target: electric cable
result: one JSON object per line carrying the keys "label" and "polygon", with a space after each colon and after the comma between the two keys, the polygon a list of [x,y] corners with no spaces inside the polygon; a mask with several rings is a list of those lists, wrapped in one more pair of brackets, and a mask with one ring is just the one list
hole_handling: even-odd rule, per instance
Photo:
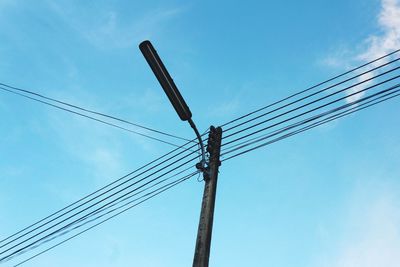
{"label": "electric cable", "polygon": [[[336,93],[337,93],[337,92],[336,91]],[[336,102],[336,101],[335,100],[335,102]]]}
{"label": "electric cable", "polygon": [[[155,159],[148,163],[129,173],[102,187],[94,192],[87,195],[74,202],[63,208],[38,221],[11,235],[1,240],[0,239],[0,244],[8,240],[24,231],[25,231],[42,222],[54,216],[75,205],[110,187],[128,177],[131,175],[136,173],[146,168],[160,160],[168,156],[182,148],[190,142],[183,144],[180,148],[177,148]],[[174,155],[159,163],[154,166],[147,169],[136,176],[120,184],[119,184],[105,192],[103,192],[100,196],[105,194],[118,187],[133,179],[134,178],[139,176],[157,167],[158,167],[172,159],[181,154],[180,153]],[[89,202],[94,199],[90,199]],[[83,205],[87,203],[87,202],[82,204]],[[193,148],[193,146],[189,148]],[[186,151],[189,149],[185,149]],[[2,247],[4,246],[0,246],[0,248]]]}
{"label": "electric cable", "polygon": [[[353,113],[364,109],[377,104],[399,96],[400,94],[395,94],[391,96],[390,97],[390,93],[386,95],[387,97],[381,100],[377,101],[365,106],[355,107],[354,108],[354,109],[335,116],[335,115],[332,116],[308,126],[306,126],[300,129],[284,135],[276,138],[267,142],[261,144],[249,149],[240,152],[222,160],[222,161],[226,161],[239,156],[250,152],[254,150],[258,149],[276,142],[287,138],[297,134],[308,130],[331,121],[348,115]],[[395,86],[395,87],[387,89],[386,89],[385,93],[388,90],[392,90],[396,88],[400,87],[400,85]],[[400,92],[400,90],[397,90],[392,93],[395,93]],[[364,100],[369,98],[370,96],[362,98]],[[266,139],[270,137],[268,136],[263,138]],[[225,156],[228,153],[224,153]],[[359,102],[359,100],[356,101]],[[381,93],[383,92],[378,92]]]}
{"label": "electric cable", "polygon": [[3,83],[0,82],[0,86],[6,87],[13,90],[29,94],[47,100],[83,111],[89,113],[100,116],[110,119],[114,120],[134,126],[140,128],[160,134],[182,140],[187,141],[191,141],[188,139],[184,138],[171,134],[145,126],[141,125],[137,123],[134,123],[125,119],[122,119],[114,116],[99,112],[86,108],[81,107],[73,104],[68,103],[64,101],[49,97],[39,93],[24,89],[13,86]]}
{"label": "electric cable", "polygon": [[[358,91],[357,93],[359,93]],[[347,95],[347,97],[348,97],[348,96]]]}
{"label": "electric cable", "polygon": [[[348,90],[360,85],[364,84],[377,78],[397,70],[400,69],[400,66],[399,66],[389,70],[376,75],[367,79],[365,79],[352,85],[346,87],[340,90],[338,90],[323,97],[321,97],[313,101],[307,103],[291,110],[287,112],[283,113],[283,115],[292,112],[309,105],[327,98],[334,95]],[[326,88],[319,91],[285,105],[265,113],[258,116],[242,123],[225,130],[225,132],[232,129],[236,128],[242,125],[260,118],[275,112],[281,109],[303,100],[327,90],[327,88]],[[229,134],[223,138],[228,138],[234,135],[243,131],[245,131],[251,128],[253,128],[269,120],[266,120],[266,121],[256,124],[251,125],[253,126],[249,126],[233,134]],[[277,116],[273,118],[280,117],[278,116]]]}
{"label": "electric cable", "polygon": [[[295,94],[283,100],[274,103],[263,108],[245,115],[233,121],[236,121],[240,119],[251,115],[255,113],[272,105],[274,105],[280,103],[281,103],[287,99],[288,99],[295,96],[300,94],[301,93],[307,91],[305,90],[310,90],[313,88],[309,88],[309,89],[304,90],[301,92]],[[320,84],[323,84],[333,80],[339,77],[341,77],[345,75],[346,74],[342,74],[337,76],[322,83]],[[390,54],[384,56],[380,58],[381,59],[386,57],[399,51],[400,51],[400,50],[396,50]],[[386,73],[378,75],[368,80],[374,79],[380,76],[388,73],[387,71]],[[380,59],[376,59],[377,60],[372,61],[369,63],[362,65],[365,66],[366,66],[372,62],[376,62],[376,61]],[[224,161],[230,159],[230,158],[238,156],[238,155],[235,154],[234,156],[227,158],[229,159],[224,159]],[[368,88],[370,89],[375,86],[383,84],[384,83],[380,83],[378,84]],[[394,79],[398,77],[398,76],[391,79],[384,81],[386,82]],[[223,126],[229,124],[234,122],[232,121],[223,125]],[[361,66],[354,69],[353,70],[353,71],[361,68]],[[251,148],[251,150],[250,151],[258,148],[259,146],[255,147],[257,148]],[[358,92],[356,93],[359,93],[365,91],[365,89]],[[233,126],[235,127],[231,127],[231,129],[232,129],[240,126]],[[241,130],[241,132],[248,130],[248,129],[244,130]],[[344,99],[350,96],[345,96],[347,97],[341,98]],[[391,71],[398,69],[396,68],[392,70]],[[350,71],[346,72],[348,73],[352,72]],[[0,88],[4,90],[6,88]],[[358,110],[361,110],[360,106]],[[383,100],[380,102],[385,101],[387,100]],[[25,97],[29,97],[24,95],[23,95]],[[385,63],[388,64],[392,64],[390,63]],[[37,100],[35,101],[39,101],[41,100]],[[338,101],[340,100],[336,100],[334,101]],[[348,89],[349,88],[345,89],[348,90]],[[235,143],[237,141],[236,139]],[[315,85],[314,88],[316,87]],[[397,60],[399,60],[398,58]],[[14,91],[13,93],[15,93]],[[394,97],[393,95],[392,97]],[[52,105],[51,103],[50,105]],[[254,127],[256,127],[255,125]],[[308,125],[307,127],[309,127]],[[280,136],[279,138],[281,138]],[[247,149],[246,151],[248,151]],[[265,128],[264,129],[265,131]]]}
{"label": "electric cable", "polygon": [[[150,164],[166,156],[167,155],[177,151],[179,149],[176,149],[164,155],[140,168],[137,170],[142,169]],[[177,154],[172,157],[164,161],[141,173],[140,175],[156,167],[172,158],[182,154]],[[15,239],[18,239],[24,236],[49,223],[48,221],[44,224],[39,226],[25,234]],[[95,193],[93,193],[88,196],[87,196],[76,202],[75,202],[67,207],[69,207],[76,203],[77,203],[82,200],[85,199],[94,194]],[[87,201],[79,206],[67,212],[65,213],[67,213],[89,202],[94,199],[90,199],[92,200]],[[32,228],[30,227],[38,224],[38,221],[37,223],[34,224],[18,232],[19,233],[27,229]],[[49,222],[53,221],[55,220],[66,214],[63,214],[55,218]],[[45,218],[45,219],[51,217],[51,216],[60,212],[61,210],[59,211],[57,212]],[[108,192],[113,189],[123,184],[120,184],[107,191]],[[7,240],[11,237],[17,235],[15,234],[3,240]],[[8,243],[3,245],[2,247],[14,241],[16,240],[12,240]],[[96,191],[97,192],[107,187],[107,186],[104,187]],[[179,161],[186,157],[184,157],[183,157],[177,161]],[[168,166],[172,165],[176,162],[169,164]],[[119,179],[119,180],[126,177],[126,176],[123,177]],[[43,219],[39,221],[41,223],[44,219]],[[155,172],[152,174],[148,176],[152,176]],[[114,184],[116,182],[114,182],[110,184]],[[102,195],[107,192],[105,192],[100,195]],[[65,209],[61,209],[64,210],[67,208],[63,208]],[[205,135],[206,133],[202,134]],[[189,156],[190,154],[186,155]],[[127,181],[123,182],[126,183]],[[99,197],[98,195],[96,198]],[[156,171],[158,172],[159,171],[161,170]]]}
{"label": "electric cable", "polygon": [[[348,104],[342,106],[320,114],[314,116],[310,118],[305,119],[301,121],[282,128],[267,134],[248,140],[244,142],[231,147],[224,153],[221,157],[232,152],[234,152],[248,146],[259,142],[292,129],[320,118],[336,112],[342,109],[355,105],[356,106],[349,109],[336,114],[329,117],[330,118],[333,116],[338,116],[342,114],[342,113],[346,113],[350,110],[357,109],[362,109],[359,107],[365,106],[372,102],[382,102],[382,100],[376,101],[382,98],[387,99],[393,98],[393,96],[390,96],[400,91],[400,89],[390,92],[382,91],[371,97],[374,97],[382,93],[387,93],[359,105],[357,104],[362,101],[368,100],[368,98],[363,98],[356,102]],[[400,86],[396,86],[387,90],[390,91]]]}
{"label": "electric cable", "polygon": [[[195,175],[199,171],[196,171],[179,179],[162,186],[148,193],[126,203],[103,214],[98,216],[94,219],[84,222],[81,224],[72,228],[73,229],[67,229],[71,227],[76,223],[65,226],[61,228],[49,235],[45,238],[36,241],[22,250],[16,253],[10,254],[10,256],[0,259],[0,263],[2,262],[6,262],[17,256],[27,252],[56,238],[63,231],[63,235],[83,226],[89,223],[99,219],[111,213],[121,209],[148,195],[153,193],[166,187],[179,180],[184,180],[191,177]],[[164,180],[166,181],[180,174],[189,168],[165,179]],[[142,190],[142,192],[148,191],[148,190],[155,186],[151,186],[146,189]],[[91,218],[100,212],[93,213],[93,215],[83,219]],[[83,221],[81,218],[80,220],[76,222],[77,224]],[[139,194],[135,194],[135,196],[137,195]],[[189,167],[192,168],[193,166]]]}
{"label": "electric cable", "polygon": [[[27,242],[37,236],[50,230],[64,222],[89,209],[108,199],[113,196],[127,189],[153,175],[155,174],[153,173],[120,190],[106,197],[87,207],[82,210],[77,212],[47,228],[37,233],[33,236],[29,237],[22,241],[0,252],[0,256],[1,255],[17,247],[22,244]],[[147,182],[139,187],[140,188],[154,181],[159,179],[164,176],[192,161],[198,157],[196,156],[174,168],[158,176]],[[129,194],[130,192],[125,193],[114,200],[114,201],[122,198]],[[12,254],[17,253],[30,245],[30,244],[22,248],[16,250]],[[11,255],[11,254],[1,257],[0,262]],[[41,238],[35,242],[42,240],[52,234],[49,234]],[[174,164],[182,159],[184,159],[188,156],[185,156],[180,159],[172,163],[171,165]],[[99,210],[100,208],[97,208],[95,211]],[[137,190],[138,188],[132,189]],[[104,207],[104,205],[100,207]],[[31,230],[31,232],[33,231],[35,230]],[[166,167],[162,168],[165,169]]]}
{"label": "electric cable", "polygon": [[[163,179],[139,191],[131,195],[128,195],[121,199],[107,206],[92,214],[87,215],[87,216],[85,219],[109,209],[118,205],[126,201],[131,199],[131,198],[152,188],[169,180],[193,168],[195,168],[195,165],[191,166],[189,166],[189,167],[176,173],[173,175]],[[126,204],[126,203],[117,208],[118,209]],[[196,174],[201,171],[196,170],[198,171],[195,171]]]}
{"label": "electric cable", "polygon": [[8,89],[0,86],[0,89],[4,91],[30,99],[43,104],[48,105],[53,107],[73,114],[90,119],[97,122],[126,131],[146,138],[166,144],[176,147],[181,147],[178,145],[158,138],[142,133],[123,127],[110,122],[109,122],[96,118],[90,116],[79,112],[68,109],[45,101],[28,96]]}
{"label": "electric cable", "polygon": [[[65,212],[49,221],[40,225],[26,233],[0,246],[1,248],[21,238],[22,237],[27,235],[49,223],[54,221],[59,218],[60,218],[73,211],[110,192],[135,179],[148,172],[176,157],[181,155],[183,155],[179,153],[174,156],[167,159],[150,168],[147,169],[126,180],[119,184],[112,187],[106,191],[97,196],[85,201],[85,202],[70,210]],[[167,165],[167,166],[156,171],[145,177],[149,177],[168,167],[169,167],[183,159],[195,153],[192,152],[180,158],[176,161]],[[143,169],[143,167],[127,175],[126,175],[116,181],[120,181],[123,178],[125,178],[133,173]],[[93,193],[81,200],[86,199],[94,194]],[[107,187],[116,183],[113,182],[107,186]],[[96,191],[97,192],[101,190],[106,187],[104,187]],[[68,206],[69,207],[78,202],[78,201]],[[2,241],[10,239],[9,237]],[[62,209],[65,210],[66,208]],[[12,235],[15,236],[16,234]],[[42,221],[45,219],[41,220]]]}
{"label": "electric cable", "polygon": [[301,129],[292,132],[274,139],[263,144],[245,151],[239,153],[229,157],[222,160],[220,161],[226,161],[242,155],[252,151],[271,144],[276,142],[287,138],[298,134],[316,127],[320,125],[324,124],[342,117],[346,116],[350,114],[364,109],[375,105],[393,98],[396,97],[400,96],[400,94],[396,94],[388,98],[372,104],[359,109],[356,109],[348,113],[344,114],[340,116],[334,117],[328,120],[324,120],[322,121],[309,126],[304,127]]}
{"label": "electric cable", "polygon": [[[367,106],[359,106],[354,108],[354,110],[348,111],[346,111],[346,114],[339,114],[341,115],[340,117],[347,115],[356,111],[358,111],[366,108],[370,106],[375,105],[382,102],[400,95],[400,94],[396,94],[396,95],[391,96],[374,103],[370,104]],[[295,132],[297,133],[291,133],[290,136],[294,134],[301,133],[298,131]],[[238,156],[236,155],[222,161],[225,161],[232,158],[233,157]],[[35,257],[45,252],[42,252],[38,254],[37,253]],[[337,119],[338,117],[336,114],[334,119]],[[287,134],[285,138],[290,137]],[[62,243],[66,242],[68,240],[64,240]],[[280,137],[279,140],[282,140],[282,137]],[[306,126],[308,127],[309,130],[310,128],[310,126]],[[57,246],[61,244],[61,242],[57,245]],[[17,266],[21,264],[22,262],[19,264],[15,266]],[[321,124],[320,122],[319,126]],[[192,174],[195,175],[195,174],[196,173]],[[46,250],[47,251],[50,249]],[[31,259],[34,257],[30,258]],[[332,120],[331,118],[330,120]],[[302,131],[304,131],[303,129]],[[27,261],[23,261],[25,262]]]}
{"label": "electric cable", "polygon": [[[250,136],[259,132],[261,132],[268,129],[273,127],[279,124],[292,120],[301,116],[309,112],[305,112],[305,113],[300,114],[292,117],[286,120],[282,121],[281,121],[278,123],[265,128],[261,131],[251,132],[253,133],[246,135],[249,136]],[[223,152],[227,150],[231,150],[234,148],[240,147],[241,145],[250,141],[257,139],[261,137],[256,137],[254,138],[250,138],[252,139],[243,142],[224,149],[221,151]],[[356,92],[348,96],[345,97],[347,98],[353,96],[360,93],[361,91],[357,92]],[[290,126],[286,126],[286,127],[281,128],[272,132],[273,133],[281,131],[283,129]],[[372,95],[373,96],[378,95],[387,91],[384,90]],[[398,85],[396,85],[386,90],[392,90],[396,88],[397,88]],[[321,105],[320,107],[314,108],[317,109],[318,109],[322,107]],[[298,123],[291,124],[294,125],[302,122],[298,122]],[[321,114],[317,115],[314,116],[320,116]],[[365,98],[360,98],[363,99],[364,102]],[[338,99],[336,100],[340,100],[342,99]],[[306,119],[303,121],[307,120],[309,119]],[[368,96],[367,100],[369,98]]]}
{"label": "electric cable", "polygon": [[[232,149],[232,153],[233,152],[245,147],[256,143],[265,139],[262,138],[268,138],[284,132],[293,128],[300,126],[305,123],[309,122],[314,119],[310,118],[309,118],[301,121],[302,122],[297,122],[287,126],[281,128],[272,132],[255,137],[231,146],[224,149],[220,152],[226,152],[221,154],[221,159],[225,154],[229,154]],[[397,91],[387,93],[387,94],[378,97],[374,99],[368,101],[359,105],[357,104],[359,103],[353,104],[356,106],[349,109],[334,115],[330,116],[329,118],[335,116],[335,117],[341,114],[346,113],[350,110],[358,109],[362,109],[359,107],[366,106],[370,103],[373,102],[377,102],[379,103],[384,101],[378,99],[384,99],[388,98],[389,99],[393,98],[393,96],[387,97],[388,96],[397,93],[400,89],[395,90]],[[326,115],[328,114],[320,114],[318,115],[313,116],[315,117],[321,117]],[[364,109],[365,107],[361,108]]]}
{"label": "electric cable", "polygon": [[[170,186],[146,198],[138,203],[135,204],[128,207],[121,211],[116,214],[112,215],[112,216],[105,219],[74,235],[50,247],[45,250],[40,252],[21,262],[13,266],[19,266],[47,252],[52,249],[53,249],[70,240],[98,226],[111,219],[132,208],[137,206],[146,201],[166,191],[191,178],[192,177],[189,177],[184,180],[181,180],[175,184],[173,184]],[[195,175],[194,173],[193,176]]]}
{"label": "electric cable", "polygon": [[[393,55],[399,52],[400,48],[396,50],[378,58],[361,65],[343,73],[319,83],[299,92],[293,94],[280,100],[274,102],[265,106],[234,119],[223,124],[219,127],[224,127],[237,121],[252,115],[268,108],[274,106],[292,98],[312,90],[320,86],[335,80],[344,76],[351,73],[361,69],[378,61],[384,59]],[[388,64],[384,64],[385,66]]]}
{"label": "electric cable", "polygon": [[[309,113],[337,102],[345,99],[349,97],[348,95],[329,102],[320,106],[316,108],[313,108],[307,111],[293,117],[263,128],[256,131],[250,134],[247,134],[230,141],[222,144],[224,146],[229,144],[240,140],[265,130],[276,126],[298,117],[302,116]],[[230,137],[237,134],[255,127],[277,118],[310,105],[334,95],[344,91],[345,89],[340,90],[326,96],[310,102],[303,105],[290,110],[283,113],[270,118],[261,122],[257,123],[235,132],[225,137],[226,138]],[[369,90],[375,87],[396,79],[400,77],[400,75],[397,75],[386,80],[373,85],[361,90],[357,91],[356,94]],[[396,69],[400,68],[400,66],[395,68]]]}
{"label": "electric cable", "polygon": [[[144,192],[149,190],[150,189],[171,179],[195,167],[194,165],[178,172],[173,175],[163,179],[137,192],[133,191],[133,190],[129,192],[129,194],[122,198],[122,199],[108,203],[98,210],[94,212],[91,212],[80,218],[77,222],[78,223],[96,215],[112,208],[128,200],[129,200],[135,196],[139,195]],[[129,202],[121,205],[113,210],[117,210],[122,208],[132,202],[130,200]],[[61,230],[57,230],[58,233]],[[196,173],[200,171],[196,171],[195,173]],[[130,193],[135,193],[133,194]]]}
{"label": "electric cable", "polygon": [[[393,52],[383,56],[377,59],[363,65],[353,69],[349,71],[339,75],[324,82],[323,82],[319,84],[323,84],[342,76],[346,75],[346,74],[361,68],[379,60],[389,56],[400,51],[400,50],[397,50]],[[288,97],[289,98],[293,96],[301,93],[302,92],[298,93]],[[390,62],[388,62],[388,64],[392,62],[394,62],[392,61]],[[226,125],[230,123],[227,123],[223,125]],[[258,112],[256,111],[255,111],[251,113]],[[315,87],[319,85],[314,86]],[[4,85],[7,86],[9,85]],[[310,89],[305,89],[308,90]],[[4,240],[0,241],[1,242]],[[19,87],[18,89],[20,89]],[[23,90],[22,88],[21,90]],[[56,99],[55,101],[57,101]]]}
{"label": "electric cable", "polygon": [[[176,157],[178,155],[180,155],[178,154],[176,155],[174,156]],[[159,158],[161,158],[165,156],[166,155],[163,156]],[[165,160],[164,162],[168,160],[169,159]],[[25,235],[27,234],[29,233],[25,233]],[[173,150],[175,151],[178,149]],[[168,154],[172,153],[170,152],[171,153],[166,153]],[[156,161],[155,159],[153,162]],[[93,194],[94,193],[90,194],[93,195]],[[71,203],[70,207],[72,205]],[[6,241],[8,239],[7,237]],[[171,165],[174,163],[170,164]],[[122,178],[124,178],[123,176]],[[12,242],[11,240],[10,242]],[[204,135],[204,134],[203,133],[203,135]],[[184,158],[184,157],[183,156],[183,158]],[[153,166],[153,168],[154,168],[154,167]],[[120,179],[121,179],[121,178],[120,177]],[[98,191],[99,191],[99,190],[98,189]],[[48,215],[48,217],[49,217],[49,216]],[[35,230],[35,229],[34,228],[34,230]],[[33,231],[33,230],[32,229],[32,231]],[[3,244],[3,246],[4,246],[4,245]]]}

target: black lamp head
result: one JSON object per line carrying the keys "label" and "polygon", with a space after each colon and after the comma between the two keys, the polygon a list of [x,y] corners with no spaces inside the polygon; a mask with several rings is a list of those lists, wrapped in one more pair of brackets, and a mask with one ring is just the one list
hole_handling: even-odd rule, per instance
{"label": "black lamp head", "polygon": [[178,114],[181,120],[186,121],[191,120],[192,114],[190,110],[175,84],[153,46],[150,41],[147,40],[140,43],[139,47],[142,53],[152,70],[170,101],[173,106]]}

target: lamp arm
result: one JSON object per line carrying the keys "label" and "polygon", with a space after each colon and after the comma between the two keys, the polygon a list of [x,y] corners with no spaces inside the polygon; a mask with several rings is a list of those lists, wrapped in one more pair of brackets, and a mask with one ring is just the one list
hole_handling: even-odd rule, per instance
{"label": "lamp arm", "polygon": [[202,158],[200,162],[201,166],[197,166],[196,164],[196,167],[202,171],[206,170],[205,169],[206,160],[205,157],[205,150],[203,142],[200,134],[197,128],[192,119],[187,120],[194,131],[196,135],[199,142],[201,153]]}

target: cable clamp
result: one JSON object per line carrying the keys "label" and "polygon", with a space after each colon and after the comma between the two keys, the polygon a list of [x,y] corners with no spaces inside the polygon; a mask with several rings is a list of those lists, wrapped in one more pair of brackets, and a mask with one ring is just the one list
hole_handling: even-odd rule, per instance
{"label": "cable clamp", "polygon": [[205,160],[201,160],[200,162],[196,164],[196,168],[203,173],[203,177],[204,181],[208,181],[210,176],[210,170],[208,166],[206,168],[206,162]]}

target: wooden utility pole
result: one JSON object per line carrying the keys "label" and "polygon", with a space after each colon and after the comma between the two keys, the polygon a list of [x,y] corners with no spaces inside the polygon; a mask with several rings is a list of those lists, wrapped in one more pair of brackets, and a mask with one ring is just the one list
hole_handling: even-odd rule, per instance
{"label": "wooden utility pole", "polygon": [[211,125],[207,147],[207,151],[210,156],[208,164],[206,163],[205,152],[202,139],[192,119],[192,114],[190,110],[156,51],[151,42],[147,40],[142,42],[139,46],[142,53],[152,70],[177,113],[182,121],[188,121],[190,125],[193,129],[198,139],[202,157],[201,161],[195,167],[202,171],[205,183],[200,219],[197,236],[193,267],[208,267],[212,232],[214,209],[217,183],[218,171],[220,164],[220,153],[222,130],[220,126],[216,128]]}
{"label": "wooden utility pole", "polygon": [[208,168],[204,173],[204,178],[205,184],[201,209],[198,231],[194,256],[193,267],[209,267],[209,259],[211,243],[212,232],[215,201],[217,185],[218,171],[220,164],[221,166],[220,157],[220,152],[222,131],[221,127],[214,128],[216,127],[211,126],[209,136],[207,147],[207,151],[210,155]]}

